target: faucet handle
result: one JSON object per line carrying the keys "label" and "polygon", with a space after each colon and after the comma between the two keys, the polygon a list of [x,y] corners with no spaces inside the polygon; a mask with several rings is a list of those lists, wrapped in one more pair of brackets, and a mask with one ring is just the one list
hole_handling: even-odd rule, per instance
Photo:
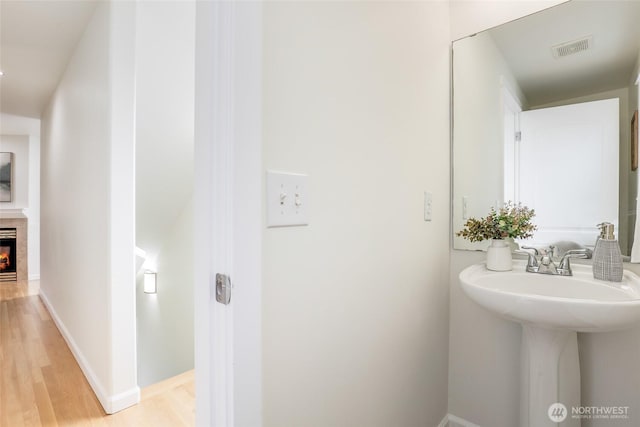
{"label": "faucet handle", "polygon": [[537,249],[532,247],[524,247],[523,245],[522,249],[515,250],[515,253],[524,254],[528,255],[527,268],[539,267],[538,266],[538,261],[536,257],[538,253]]}
{"label": "faucet handle", "polygon": [[586,247],[582,249],[575,249],[567,251],[564,255],[561,260],[558,268],[566,270],[570,273],[571,271],[570,260],[571,258],[590,259],[592,256],[592,251]]}
{"label": "faucet handle", "polygon": [[[578,249],[572,249],[567,251],[564,255],[572,255],[573,257],[578,258],[591,259],[592,257],[593,252],[591,249],[587,248],[582,248]],[[581,256],[577,256],[578,255],[583,255]]]}

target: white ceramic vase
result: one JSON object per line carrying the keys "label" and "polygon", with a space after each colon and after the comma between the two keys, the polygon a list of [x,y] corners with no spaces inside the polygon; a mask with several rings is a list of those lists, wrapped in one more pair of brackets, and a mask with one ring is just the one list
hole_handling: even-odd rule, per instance
{"label": "white ceramic vase", "polygon": [[490,245],[487,250],[487,255],[486,266],[488,270],[497,271],[508,271],[512,270],[512,255],[510,246],[506,240],[500,239],[492,239]]}

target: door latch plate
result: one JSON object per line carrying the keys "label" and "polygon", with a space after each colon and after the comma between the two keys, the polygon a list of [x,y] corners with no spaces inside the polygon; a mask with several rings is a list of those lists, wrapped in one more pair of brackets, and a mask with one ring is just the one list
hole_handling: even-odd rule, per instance
{"label": "door latch plate", "polygon": [[231,296],[231,291],[232,285],[229,276],[223,274],[217,273],[216,276],[216,301],[227,306],[230,302]]}

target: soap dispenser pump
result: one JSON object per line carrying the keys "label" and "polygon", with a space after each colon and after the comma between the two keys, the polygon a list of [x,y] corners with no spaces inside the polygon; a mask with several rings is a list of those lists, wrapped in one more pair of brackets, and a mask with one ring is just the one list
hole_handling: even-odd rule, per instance
{"label": "soap dispenser pump", "polygon": [[596,242],[593,254],[593,275],[595,279],[621,283],[623,274],[623,266],[621,252],[618,242],[615,238],[614,231],[614,224],[605,222],[597,225],[600,229],[600,234]]}

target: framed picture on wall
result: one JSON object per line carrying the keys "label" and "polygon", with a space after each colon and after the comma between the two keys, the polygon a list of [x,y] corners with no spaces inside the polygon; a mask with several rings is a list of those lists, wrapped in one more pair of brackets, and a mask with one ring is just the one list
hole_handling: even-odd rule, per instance
{"label": "framed picture on wall", "polygon": [[0,152],[0,202],[12,202],[12,189],[13,167],[12,160],[13,162],[13,153],[5,152]]}
{"label": "framed picture on wall", "polygon": [[632,171],[636,171],[638,167],[638,110],[636,110],[633,115],[631,123],[631,167]]}

